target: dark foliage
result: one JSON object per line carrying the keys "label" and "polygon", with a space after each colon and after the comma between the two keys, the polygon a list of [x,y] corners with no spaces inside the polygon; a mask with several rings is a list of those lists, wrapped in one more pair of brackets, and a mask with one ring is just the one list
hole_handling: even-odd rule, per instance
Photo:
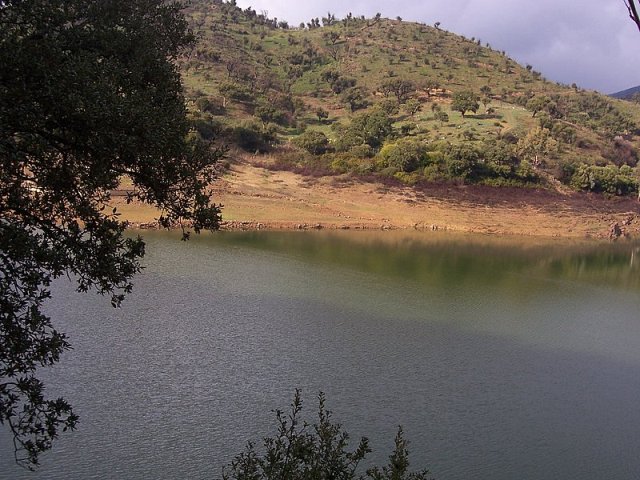
{"label": "dark foliage", "polygon": [[46,399],[36,369],[56,363],[69,345],[64,334],[57,331],[42,310],[52,280],[66,274],[77,280],[78,291],[94,290],[109,297],[117,307],[132,287],[131,277],[138,272],[145,246],[140,238],[124,237],[125,223],[119,220],[118,213],[109,207],[110,191],[118,186],[121,176],[129,177],[135,188],[130,197],[153,204],[162,209],[161,225],[190,224],[195,231],[218,228],[221,213],[205,189],[215,174],[215,164],[221,154],[189,133],[179,74],[172,60],[192,41],[179,5],[158,0],[7,0],[0,2],[0,244],[0,422],[13,431],[17,459],[30,469],[38,464],[38,455],[49,448],[59,431],[76,427],[77,417],[64,399]]}
{"label": "dark foliage", "polygon": [[[264,448],[262,452],[257,451],[254,442],[249,442],[245,450],[234,458],[228,467],[223,470],[222,480],[269,480],[273,479],[288,480],[349,480],[366,478],[357,472],[359,464],[371,451],[368,440],[362,437],[354,450],[349,451],[349,436],[340,423],[331,423],[331,412],[325,408],[325,395],[319,394],[318,423],[310,424],[301,420],[302,402],[300,393],[297,389],[288,414],[279,410],[275,411],[277,422],[277,432],[275,436],[265,438],[263,442]],[[395,448],[389,458],[389,464],[381,468],[377,467],[366,470],[366,477],[375,480],[428,480],[429,471],[409,472],[409,454],[401,426],[395,438]]]}
{"label": "dark foliage", "polygon": [[604,193],[612,195],[626,195],[638,192],[638,181],[631,167],[624,165],[619,168],[613,165],[609,165],[602,167],[584,164],[581,164],[576,168],[571,181],[572,186],[577,189],[588,191]]}
{"label": "dark foliage", "polygon": [[328,139],[324,133],[317,131],[309,130],[293,140],[294,144],[299,147],[314,155],[320,155],[326,152],[329,146],[329,142]]}

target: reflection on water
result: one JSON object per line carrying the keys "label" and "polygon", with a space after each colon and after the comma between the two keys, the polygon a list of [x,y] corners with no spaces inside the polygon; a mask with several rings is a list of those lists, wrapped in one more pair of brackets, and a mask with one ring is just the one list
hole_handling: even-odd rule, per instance
{"label": "reflection on water", "polygon": [[536,277],[550,277],[555,279],[577,281],[640,290],[640,245],[629,242],[609,243],[560,239],[556,241],[523,237],[497,237],[443,233],[405,232],[364,232],[283,232],[276,235],[266,232],[225,233],[218,239],[226,243],[279,253],[292,253],[309,262],[346,266],[370,273],[394,276],[445,287],[467,281],[475,284],[481,276],[481,282],[495,284],[510,283],[509,278],[515,273]]}
{"label": "reflection on water", "polygon": [[184,245],[173,235],[145,232],[149,244],[145,270],[122,310],[112,310],[104,299],[73,294],[68,285],[60,284],[50,308],[62,330],[68,332],[75,347],[57,369],[47,373],[55,394],[65,394],[77,407],[82,418],[79,430],[62,438],[34,476],[17,470],[11,462],[6,431],[0,432],[0,479],[173,478],[209,478],[219,476],[220,469],[249,439],[260,439],[272,425],[269,409],[287,406],[294,388],[302,387],[310,411],[314,393],[323,389],[336,416],[354,436],[370,436],[374,449],[372,460],[385,462],[397,423],[405,426],[414,466],[428,466],[437,479],[491,478],[496,479],[633,479],[640,470],[640,411],[636,406],[640,393],[640,289],[637,245],[535,240],[387,232],[237,232],[197,237]]}

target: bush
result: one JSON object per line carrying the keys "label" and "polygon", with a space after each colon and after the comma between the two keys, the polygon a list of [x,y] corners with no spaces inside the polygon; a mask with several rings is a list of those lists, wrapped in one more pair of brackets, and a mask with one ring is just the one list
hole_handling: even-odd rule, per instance
{"label": "bush", "polygon": [[219,100],[201,96],[194,102],[199,111],[205,113],[209,113],[213,115],[223,115],[226,110],[223,105]]}
{"label": "bush", "polygon": [[566,161],[560,161],[555,167],[553,171],[553,175],[556,179],[565,184],[570,184],[573,177],[577,169],[577,165],[575,163]]}
{"label": "bush", "polygon": [[327,151],[329,144],[328,140],[325,134],[319,131],[309,130],[293,140],[294,145],[305,150],[314,155],[321,155]]}
{"label": "bush", "polygon": [[220,123],[210,118],[197,118],[191,120],[193,128],[202,139],[207,141],[211,141],[215,139],[221,132],[222,128]]}
{"label": "bush", "polygon": [[276,139],[275,135],[269,130],[264,130],[257,124],[253,122],[244,122],[239,125],[230,129],[228,133],[234,143],[245,151],[254,152],[263,152],[268,151],[273,143],[275,143]]}
{"label": "bush", "polygon": [[[264,453],[257,452],[253,442],[248,442],[245,451],[236,456],[227,467],[223,469],[222,480],[262,480],[275,479],[288,480],[311,479],[332,479],[351,480],[364,477],[357,473],[359,465],[371,451],[368,440],[362,437],[354,450],[349,451],[349,434],[343,430],[342,425],[331,421],[331,412],[325,408],[325,395],[320,393],[319,398],[318,421],[312,425],[301,421],[302,401],[297,389],[288,414],[279,410],[275,411],[277,422],[277,432],[275,436],[263,439]],[[389,464],[383,467],[372,467],[366,471],[366,477],[375,480],[427,480],[429,473],[426,469],[419,472],[409,472],[409,461],[408,442],[404,439],[402,427],[399,427],[395,440],[395,449],[389,457]]]}
{"label": "bush", "polygon": [[447,167],[450,176],[454,178],[470,179],[476,176],[478,167],[479,155],[477,151],[472,147],[465,145],[454,145],[456,146],[451,146],[445,155],[445,160]]}
{"label": "bush", "polygon": [[447,175],[443,172],[438,163],[433,163],[426,166],[423,170],[422,174],[424,179],[431,182],[438,182],[446,180]]}
{"label": "bush", "polygon": [[222,84],[218,87],[220,94],[226,97],[237,101],[244,102],[250,102],[254,101],[254,95],[251,90],[244,85],[228,82]]}
{"label": "bush", "polygon": [[410,186],[414,185],[418,182],[419,178],[419,174],[415,172],[407,173],[409,172],[398,172],[394,174],[394,178],[405,184]]}
{"label": "bush", "polygon": [[570,184],[575,188],[581,190],[606,193],[614,195],[627,195],[638,191],[638,181],[631,167],[624,165],[619,168],[613,165],[601,167],[586,164],[582,164],[577,167]]}
{"label": "bush", "polygon": [[390,177],[394,177],[398,173],[398,169],[396,167],[390,166],[389,167],[383,168],[379,173],[383,176]]}
{"label": "bush", "polygon": [[358,145],[351,148],[348,153],[353,156],[360,159],[368,158],[372,158],[375,154],[375,152],[372,147],[366,144]]}
{"label": "bush", "polygon": [[398,115],[400,108],[399,102],[395,99],[388,98],[381,101],[377,106],[380,110],[384,112],[386,115],[391,116]]}
{"label": "bush", "polygon": [[375,170],[374,160],[370,157],[373,157],[374,153],[370,146],[366,145],[360,145],[350,149],[349,151],[336,153],[330,156],[330,164],[332,170],[341,173],[369,174]]}
{"label": "bush", "polygon": [[400,140],[395,143],[385,145],[381,150],[379,154],[381,168],[393,167],[399,171],[406,172],[412,172],[425,164],[426,156],[426,147],[419,141],[405,138]]}
{"label": "bush", "polygon": [[532,165],[526,161],[522,161],[515,170],[516,177],[523,181],[528,182],[534,182],[534,183],[539,181],[539,177]]}
{"label": "bush", "polygon": [[254,115],[261,120],[264,124],[271,123],[275,123],[279,125],[287,125],[289,119],[286,113],[273,105],[273,104],[265,102],[260,102],[256,107],[254,111]]}

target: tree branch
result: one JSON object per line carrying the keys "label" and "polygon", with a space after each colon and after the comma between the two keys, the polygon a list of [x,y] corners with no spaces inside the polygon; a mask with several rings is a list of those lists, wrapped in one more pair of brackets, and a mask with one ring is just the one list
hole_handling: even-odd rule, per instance
{"label": "tree branch", "polygon": [[640,31],[640,17],[638,13],[638,10],[636,5],[635,0],[625,0],[625,4],[628,10],[629,14],[629,16],[636,25]]}

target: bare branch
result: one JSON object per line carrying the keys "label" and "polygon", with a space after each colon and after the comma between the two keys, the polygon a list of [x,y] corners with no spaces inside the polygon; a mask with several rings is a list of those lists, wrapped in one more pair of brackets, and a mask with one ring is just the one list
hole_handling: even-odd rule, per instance
{"label": "bare branch", "polygon": [[640,31],[640,17],[638,13],[638,8],[637,8],[635,0],[625,0],[625,4],[628,10],[629,14],[629,16],[636,25]]}

